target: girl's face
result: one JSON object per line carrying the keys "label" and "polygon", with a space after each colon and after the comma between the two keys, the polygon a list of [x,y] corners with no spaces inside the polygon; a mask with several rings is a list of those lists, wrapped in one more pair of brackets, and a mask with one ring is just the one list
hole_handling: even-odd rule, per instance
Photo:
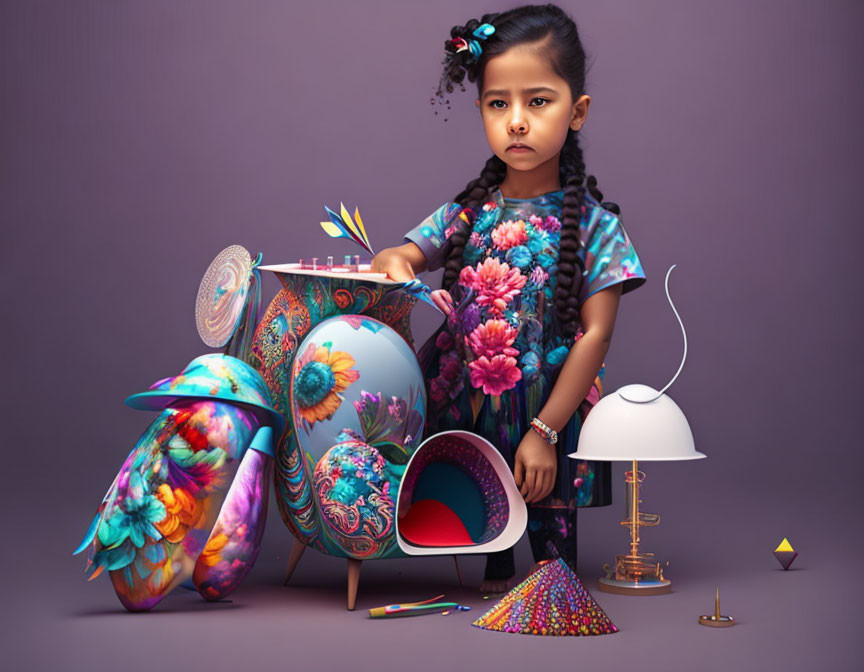
{"label": "girl's face", "polygon": [[574,102],[568,83],[552,69],[547,57],[533,45],[519,45],[489,59],[485,67],[481,97],[476,103],[480,110],[488,142],[494,154],[506,163],[509,169],[528,172],[554,159],[556,163],[569,129],[579,130],[584,123],[590,102],[590,96],[584,95]]}

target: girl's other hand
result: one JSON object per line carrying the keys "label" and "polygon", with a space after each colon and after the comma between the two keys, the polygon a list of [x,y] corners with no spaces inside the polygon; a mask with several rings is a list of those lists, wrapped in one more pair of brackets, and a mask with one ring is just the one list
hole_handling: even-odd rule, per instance
{"label": "girl's other hand", "polygon": [[453,307],[453,301],[452,297],[448,291],[443,289],[431,291],[431,297],[436,306],[444,312],[444,314],[448,316],[452,313]]}
{"label": "girl's other hand", "polygon": [[540,501],[550,494],[553,488],[557,471],[557,462],[556,447],[547,443],[534,431],[529,429],[521,441],[516,452],[514,462],[514,476],[516,484],[527,503]]}
{"label": "girl's other hand", "polygon": [[424,271],[426,267],[426,259],[421,249],[413,241],[401,246],[384,249],[373,257],[371,264],[371,272],[378,273],[386,273],[389,278],[397,282],[407,282],[416,277],[416,273]]}

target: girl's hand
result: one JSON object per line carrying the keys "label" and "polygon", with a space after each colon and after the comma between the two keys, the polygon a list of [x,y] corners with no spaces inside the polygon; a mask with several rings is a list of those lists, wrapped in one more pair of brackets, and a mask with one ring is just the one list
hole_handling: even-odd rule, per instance
{"label": "girl's hand", "polygon": [[386,273],[389,278],[397,282],[407,282],[415,278],[416,273],[420,273],[426,269],[426,259],[421,250],[415,243],[409,242],[402,246],[391,248],[386,248],[373,257],[371,264],[371,273]]}
{"label": "girl's hand", "polygon": [[514,474],[515,481],[527,504],[541,500],[550,494],[553,488],[557,471],[557,462],[556,447],[547,443],[534,431],[529,429],[519,444],[515,455]]}
{"label": "girl's hand", "polygon": [[443,289],[431,291],[431,297],[436,306],[443,311],[445,315],[449,316],[453,309],[453,301],[452,297],[448,291]]}

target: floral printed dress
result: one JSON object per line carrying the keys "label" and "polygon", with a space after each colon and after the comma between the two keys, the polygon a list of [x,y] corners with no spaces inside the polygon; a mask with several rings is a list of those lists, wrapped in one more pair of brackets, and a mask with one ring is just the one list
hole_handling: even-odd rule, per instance
{"label": "floral printed dress", "polygon": [[[455,311],[419,352],[428,390],[427,434],[450,429],[467,429],[483,436],[495,445],[512,467],[515,450],[546,400],[574,341],[565,342],[554,308],[563,189],[529,199],[506,199],[497,188],[475,216],[470,218],[460,205],[448,202],[405,236],[420,247],[426,257],[428,271],[437,269],[447,260],[450,236],[461,227],[470,227],[470,235],[463,252],[463,266],[453,293]],[[586,211],[580,224],[580,251],[585,269],[579,294],[580,304],[600,290],[622,282],[624,294],[642,285],[646,279],[638,257],[619,219],[586,195]],[[611,502],[609,464],[574,460],[566,456],[576,450],[581,421],[602,393],[602,368],[590,393],[559,436],[557,480],[552,494],[536,506],[556,509],[606,505]],[[576,340],[582,335],[578,324]]]}

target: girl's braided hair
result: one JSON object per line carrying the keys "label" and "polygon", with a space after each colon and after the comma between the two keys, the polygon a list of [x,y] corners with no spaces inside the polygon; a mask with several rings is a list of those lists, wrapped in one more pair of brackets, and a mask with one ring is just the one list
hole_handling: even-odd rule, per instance
{"label": "girl's braided hair", "polygon": [[[482,93],[485,66],[489,58],[496,56],[517,45],[544,41],[543,47],[555,72],[569,83],[574,101],[585,92],[585,54],[575,22],[555,4],[522,6],[499,14],[486,14],[479,21],[472,19],[463,26],[453,26],[450,39],[444,43],[448,53],[437,92],[440,100],[457,85],[464,90],[464,79],[477,84],[478,94]],[[579,223],[585,211],[586,189],[599,203],[604,199],[593,176],[587,176],[577,131],[569,130],[560,155],[559,164],[560,179],[564,189],[560,246],[554,304],[564,336],[569,340],[575,336],[579,315],[579,293],[585,264],[579,257]],[[501,184],[506,174],[506,164],[494,154],[486,163],[479,177],[469,182],[453,201],[477,213],[494,188]],[[457,280],[463,264],[463,251],[469,234],[464,228],[452,233],[450,253],[444,265],[443,288],[450,289]],[[495,29],[492,35],[482,40],[482,53],[478,60],[469,49],[455,50],[457,46],[476,38],[473,33],[483,24],[491,24]]]}

